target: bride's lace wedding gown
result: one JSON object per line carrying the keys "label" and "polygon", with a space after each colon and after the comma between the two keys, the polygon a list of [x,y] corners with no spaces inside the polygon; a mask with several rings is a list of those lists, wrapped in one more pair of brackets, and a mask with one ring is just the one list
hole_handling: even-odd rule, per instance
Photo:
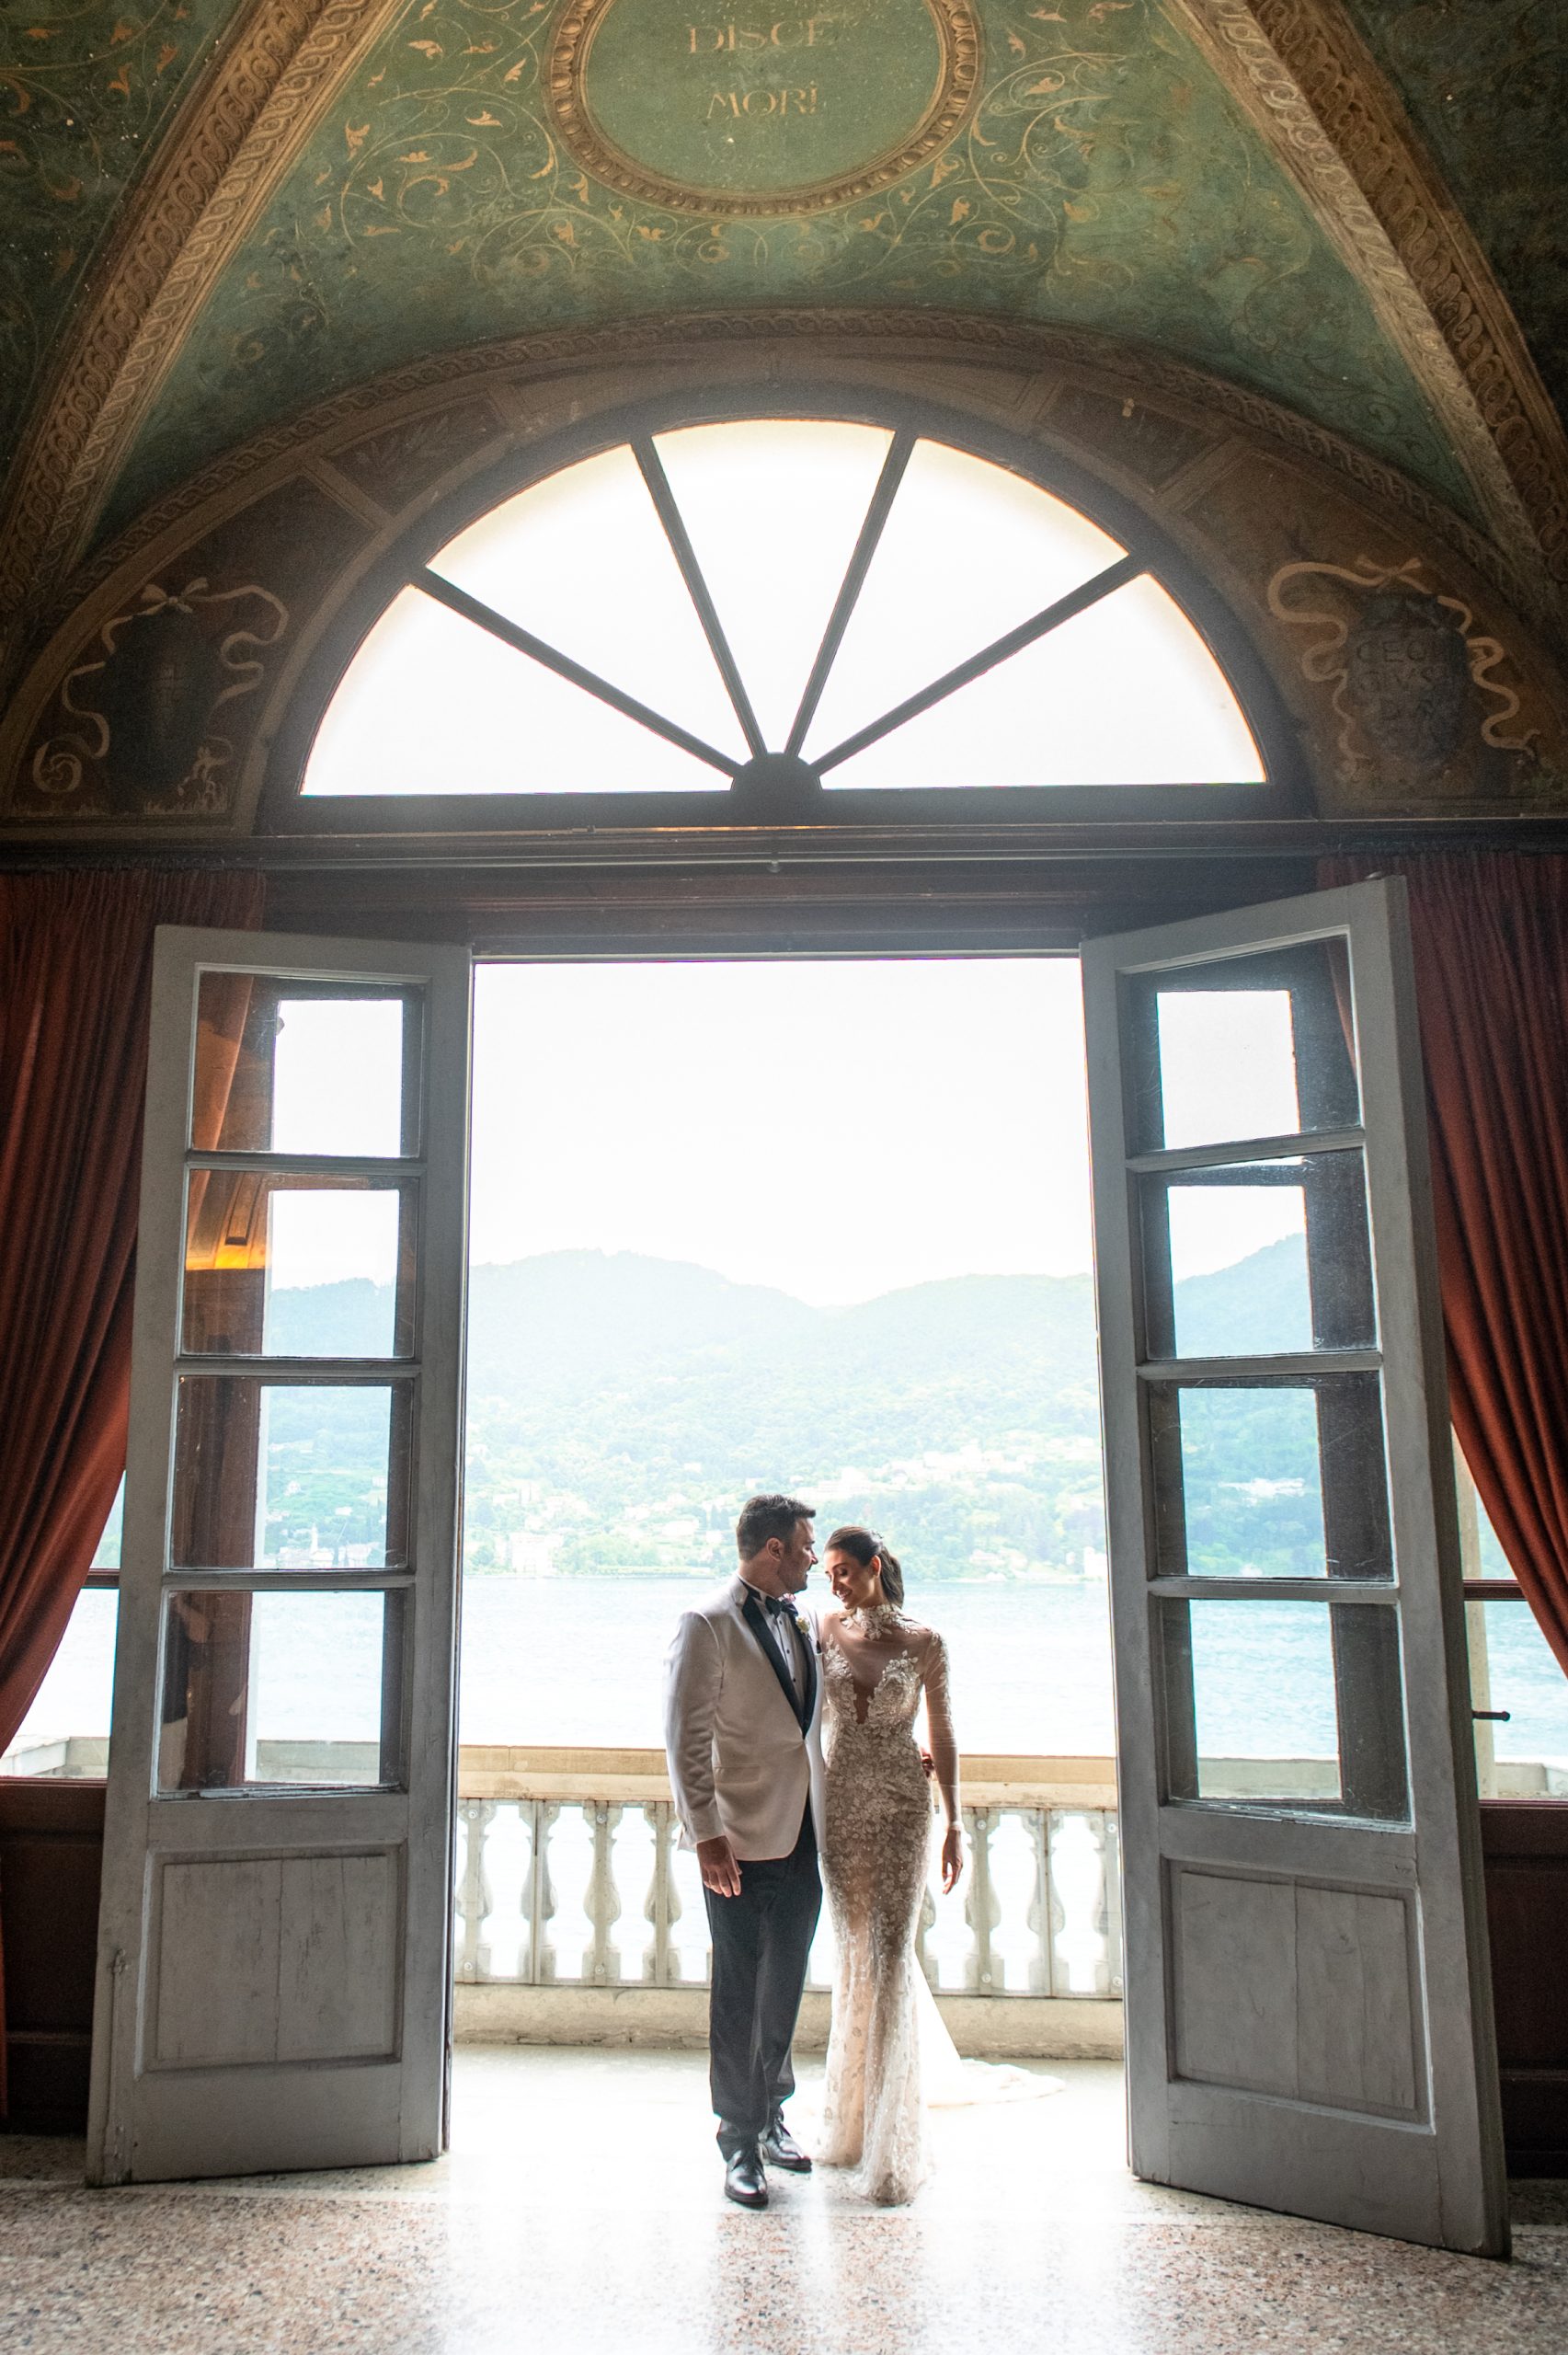
{"label": "bride's lace wedding gown", "polygon": [[931,1855],[932,1799],[914,1727],[922,1694],[935,1779],[950,1821],[957,1816],[957,1757],[949,1708],[946,1651],[941,1637],[889,1604],[828,1615],[821,1624],[826,1790],[823,1866],[839,1950],[818,2156],[826,2165],[855,2167],[857,2189],[881,2205],[907,2202],[929,2171],[922,2058],[959,2065],[915,1956],[914,1938]]}

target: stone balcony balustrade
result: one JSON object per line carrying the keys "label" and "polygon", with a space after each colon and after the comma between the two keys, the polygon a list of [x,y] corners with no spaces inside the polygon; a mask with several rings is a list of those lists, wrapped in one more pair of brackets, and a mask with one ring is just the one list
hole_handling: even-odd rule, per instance
{"label": "stone balcony balustrade", "polygon": [[[570,2042],[700,2040],[705,2030],[709,1937],[695,1856],[681,1849],[660,1752],[464,1746],[461,1760],[456,1885],[456,2021],[458,2037]],[[952,1899],[929,1889],[919,1934],[920,1961],[963,2051],[1109,2054],[1120,2050],[1120,1893],[1114,1772],[1108,1759],[970,1756],[965,1762],[966,1878]],[[800,2041],[807,2047],[823,2040],[833,1960],[827,1913],[812,1955]]]}

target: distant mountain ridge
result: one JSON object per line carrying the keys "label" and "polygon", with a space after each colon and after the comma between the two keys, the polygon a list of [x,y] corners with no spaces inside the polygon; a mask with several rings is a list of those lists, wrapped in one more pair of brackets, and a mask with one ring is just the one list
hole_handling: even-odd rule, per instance
{"label": "distant mountain ridge", "polygon": [[[470,1564],[500,1568],[528,1550],[570,1568],[685,1562],[731,1522],[737,1500],[750,1489],[790,1485],[840,1519],[884,1517],[921,1547],[934,1574],[979,1574],[987,1564],[1071,1568],[1102,1543],[1093,1298],[1089,1276],[969,1276],[928,1281],[845,1307],[816,1308],[768,1287],[735,1283],[707,1269],[638,1255],[567,1250],[470,1271],[467,1522]],[[1178,1287],[1178,1318],[1187,1351],[1298,1346],[1305,1281],[1300,1244],[1291,1239]],[[386,1327],[387,1293],[356,1281],[272,1295],[272,1346],[303,1353],[365,1350]]]}
{"label": "distant mountain ridge", "polygon": [[[1094,1304],[1090,1276],[981,1275],[933,1280],[845,1306],[815,1307],[774,1288],[739,1283],[698,1265],[635,1254],[569,1250],[471,1269],[468,1302],[469,1396],[513,1396],[520,1382],[566,1394],[609,1382],[616,1388],[647,1363],[738,1350],[791,1355],[829,1343],[861,1364],[876,1349],[924,1345],[962,1362],[998,1349],[1060,1347],[1079,1372],[1085,1346],[1093,1358]],[[1303,1246],[1290,1236],[1214,1273],[1188,1279],[1175,1287],[1184,1340],[1190,1351],[1310,1346],[1299,1335],[1305,1292]],[[273,1293],[270,1313],[277,1349],[346,1355],[371,1345],[385,1322],[388,1288],[354,1279]]]}

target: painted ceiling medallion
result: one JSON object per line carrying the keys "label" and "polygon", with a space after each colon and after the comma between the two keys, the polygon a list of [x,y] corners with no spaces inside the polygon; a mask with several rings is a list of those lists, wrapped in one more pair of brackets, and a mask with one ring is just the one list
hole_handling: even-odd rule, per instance
{"label": "painted ceiling medallion", "polygon": [[771,215],[820,210],[862,199],[933,157],[958,132],[976,97],[980,60],[979,28],[965,0],[830,0],[809,14],[815,0],[694,0],[673,9],[668,0],[567,0],[550,48],[545,81],[555,125],[567,147],[602,183],[675,211],[721,217]]}

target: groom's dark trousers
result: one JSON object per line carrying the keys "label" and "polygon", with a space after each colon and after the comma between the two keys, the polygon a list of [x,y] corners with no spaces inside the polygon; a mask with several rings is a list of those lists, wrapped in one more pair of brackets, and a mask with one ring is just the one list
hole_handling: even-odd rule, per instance
{"label": "groom's dark trousers", "polygon": [[807,1801],[796,1846],[786,1858],[739,1862],[741,1894],[728,1898],[704,1888],[713,1942],[710,2011],[710,2080],[713,2107],[720,2121],[717,2141],[727,2159],[762,2137],[775,2110],[795,2090],[791,2049],[822,1895],[811,1809]]}

